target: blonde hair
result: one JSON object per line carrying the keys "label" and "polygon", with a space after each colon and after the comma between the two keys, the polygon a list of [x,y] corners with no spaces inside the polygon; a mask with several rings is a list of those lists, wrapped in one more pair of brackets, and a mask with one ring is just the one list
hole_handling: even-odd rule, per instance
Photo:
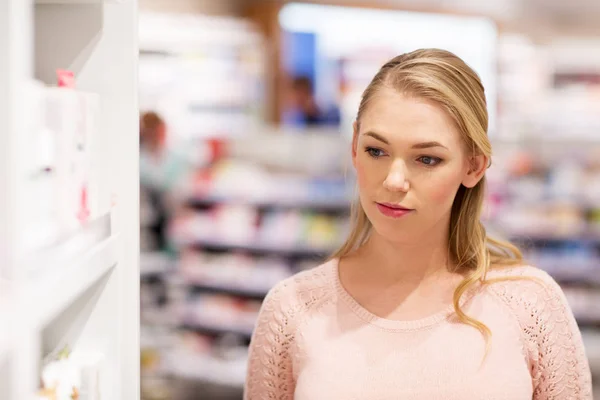
{"label": "blonde hair", "polygon": [[[474,154],[482,154],[491,159],[492,151],[491,144],[487,136],[488,118],[484,88],[477,74],[462,60],[451,52],[438,49],[422,49],[397,56],[384,64],[363,93],[356,120],[358,124],[369,104],[380,89],[385,87],[394,89],[408,95],[433,101],[442,106],[455,122],[469,150]],[[472,189],[461,185],[456,195],[451,212],[449,231],[449,256],[456,268],[455,272],[463,273],[465,277],[455,290],[453,298],[454,309],[459,320],[479,330],[489,343],[491,332],[485,324],[465,314],[460,305],[460,298],[467,290],[479,282],[488,283],[500,279],[486,280],[486,274],[492,268],[513,265],[522,263],[522,255],[518,248],[512,244],[489,237],[480,219],[485,195],[485,175]],[[345,243],[333,254],[332,258],[342,258],[358,248],[366,242],[372,230],[372,226],[358,200],[352,207],[352,229]]]}

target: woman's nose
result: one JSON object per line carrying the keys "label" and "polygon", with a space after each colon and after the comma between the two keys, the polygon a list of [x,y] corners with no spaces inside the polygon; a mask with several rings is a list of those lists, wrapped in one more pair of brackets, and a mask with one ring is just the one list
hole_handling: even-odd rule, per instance
{"label": "woman's nose", "polygon": [[406,174],[406,166],[402,160],[397,160],[392,163],[389,171],[387,176],[383,184],[386,189],[392,191],[407,191],[409,187]]}

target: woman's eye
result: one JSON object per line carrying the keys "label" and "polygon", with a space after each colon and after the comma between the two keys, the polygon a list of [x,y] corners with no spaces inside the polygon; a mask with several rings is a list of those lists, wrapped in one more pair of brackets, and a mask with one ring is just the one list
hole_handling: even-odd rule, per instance
{"label": "woman's eye", "polygon": [[378,158],[385,155],[385,153],[380,149],[369,147],[367,147],[365,151],[372,157],[374,158]]}
{"label": "woman's eye", "polygon": [[423,156],[418,159],[422,164],[423,164],[427,166],[434,166],[438,164],[442,161],[440,158],[436,157],[427,156]]}

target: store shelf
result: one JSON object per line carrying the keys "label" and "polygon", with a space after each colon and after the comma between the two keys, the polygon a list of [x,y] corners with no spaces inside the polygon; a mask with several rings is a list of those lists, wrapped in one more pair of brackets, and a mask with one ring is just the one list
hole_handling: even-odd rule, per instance
{"label": "store shelf", "polygon": [[600,318],[595,318],[579,316],[575,315],[575,318],[581,330],[585,329],[598,330],[600,329]]}
{"label": "store shelf", "polygon": [[248,298],[246,299],[264,300],[267,294],[267,290],[259,291],[261,290],[255,290],[248,288],[236,287],[213,284],[203,283],[190,282],[187,284],[191,287],[192,291],[199,292],[208,293],[225,294],[237,297]]}
{"label": "store shelf", "polygon": [[[23,281],[5,282],[1,285],[2,291],[0,298],[0,317],[2,326],[12,325],[17,321],[24,323],[30,328],[41,329],[71,304],[74,300],[102,278],[118,263],[118,237],[110,235],[110,217],[108,213],[55,245],[45,249],[23,262],[22,267],[28,270],[29,278]],[[0,332],[0,344],[4,340]]]}
{"label": "store shelf", "polygon": [[[244,388],[244,382],[233,382],[231,378],[222,375],[218,376],[215,374],[201,373],[180,367],[174,367],[168,374],[178,379],[193,383],[195,388],[199,386],[203,388],[203,392],[204,394],[217,391],[221,396],[223,392],[236,392],[231,394],[232,397],[225,397],[228,399],[241,399]],[[214,387],[214,389],[210,389],[210,387]],[[193,397],[185,397],[189,399]]]}
{"label": "store shelf", "polygon": [[[598,331],[587,329],[582,329],[582,337],[593,375],[600,377],[600,334]],[[598,389],[600,389],[600,385],[598,385]]]}
{"label": "store shelf", "polygon": [[169,373],[173,376],[202,383],[221,386],[243,390],[246,372],[247,357],[232,361],[222,360],[206,355],[195,355],[188,352],[181,354],[181,352],[174,352],[170,357]]}
{"label": "store shelf", "polygon": [[[549,270],[548,272],[556,281],[559,285],[564,286],[572,286],[576,287],[589,288],[600,289],[600,278],[596,278],[591,276],[584,276],[571,275],[564,273],[553,273]],[[599,266],[597,274],[600,274],[600,266]]]}
{"label": "store shelf", "polygon": [[[139,399],[139,386],[128,383],[139,381],[139,357],[138,330],[139,298],[136,272],[139,249],[139,173],[130,160],[138,158],[139,140],[125,132],[137,132],[139,121],[137,103],[137,4],[129,0],[9,0],[0,15],[0,43],[2,71],[0,119],[5,122],[0,146],[2,150],[0,224],[3,228],[2,277],[11,281],[0,285],[0,349],[9,349],[7,362],[0,362],[0,395],[1,400],[34,399],[43,384],[40,376],[49,357],[67,345],[74,355],[102,355],[97,391],[104,399]],[[69,105],[53,101],[49,94],[56,91],[58,69],[69,69],[76,80],[77,96],[70,96]],[[84,205],[92,216],[110,212],[108,230],[94,223],[79,229]],[[98,108],[82,99],[79,90],[90,94],[103,105]],[[110,61],[117,53],[119,66],[112,69]]]}
{"label": "store shelf", "polygon": [[242,329],[238,327],[234,327],[220,326],[205,324],[196,322],[192,323],[191,322],[187,322],[180,325],[180,328],[212,336],[237,335],[245,339],[249,340],[252,335],[252,330],[248,329]]}
{"label": "store shelf", "polygon": [[54,273],[51,278],[34,284],[26,291],[24,301],[28,299],[28,304],[23,311],[32,315],[35,325],[42,327],[54,318],[80,295],[96,283],[111,270],[118,263],[118,237],[110,237],[95,246],[83,256],[74,260],[65,260],[62,268]]}
{"label": "store shelf", "polygon": [[509,236],[511,240],[522,245],[528,245],[537,247],[542,246],[569,243],[569,242],[600,246],[600,235],[596,233],[571,235],[552,235],[551,233],[543,234],[510,234]]}
{"label": "store shelf", "polygon": [[302,246],[284,246],[271,243],[263,243],[259,242],[251,243],[242,243],[228,242],[205,238],[196,240],[190,244],[199,249],[207,251],[217,251],[219,252],[234,251],[246,252],[251,254],[262,255],[266,254],[290,257],[309,257],[322,258],[326,257],[335,250],[332,248],[322,248]]}
{"label": "store shelf", "polygon": [[153,277],[160,276],[173,270],[172,266],[172,262],[166,254],[160,252],[156,252],[148,253],[142,252],[140,255],[140,275],[142,279],[147,278]]}
{"label": "store shelf", "polygon": [[307,209],[316,211],[339,212],[349,212],[351,204],[350,200],[323,200],[305,199],[271,200],[255,200],[232,199],[212,197],[197,197],[189,200],[188,204],[192,207],[205,208],[221,204],[239,204],[253,206],[262,209]]}

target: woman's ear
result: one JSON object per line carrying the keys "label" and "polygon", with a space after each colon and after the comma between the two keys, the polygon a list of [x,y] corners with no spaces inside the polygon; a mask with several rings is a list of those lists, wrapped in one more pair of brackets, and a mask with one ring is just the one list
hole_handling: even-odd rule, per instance
{"label": "woman's ear", "polygon": [[358,143],[358,122],[354,121],[353,125],[353,129],[352,150],[352,162],[355,168],[356,166],[357,147]]}
{"label": "woman's ear", "polygon": [[484,176],[485,172],[489,165],[489,158],[484,155],[479,155],[471,156],[468,161],[468,168],[467,173],[463,179],[462,183],[465,187],[470,188],[474,187],[482,178]]}

